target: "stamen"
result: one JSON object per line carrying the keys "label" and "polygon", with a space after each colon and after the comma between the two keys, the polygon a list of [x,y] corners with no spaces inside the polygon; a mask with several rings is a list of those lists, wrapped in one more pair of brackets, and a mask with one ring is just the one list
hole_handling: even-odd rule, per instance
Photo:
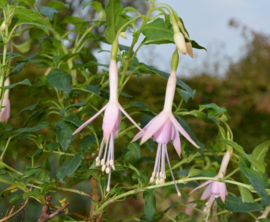
{"label": "stamen", "polygon": [[107,186],[106,191],[109,192],[110,190],[110,183],[111,177],[111,173],[109,173]]}
{"label": "stamen", "polygon": [[168,155],[167,149],[166,147],[165,151],[168,164],[171,174],[172,177],[174,182],[175,187],[177,191],[179,197],[181,197],[181,194],[179,190],[175,181],[175,180],[171,167]]}
{"label": "stamen", "polygon": [[162,179],[162,183],[165,183],[165,176],[164,178],[165,172],[165,156],[166,144],[164,144],[162,145],[162,149],[161,164],[161,169],[160,176]]}
{"label": "stamen", "polygon": [[154,169],[152,175],[152,177],[150,179],[150,183],[153,183],[157,174],[158,174],[157,169],[158,162],[160,150],[161,148],[161,144],[158,144],[157,152],[156,155]]}
{"label": "stamen", "polygon": [[[105,165],[106,167],[105,162],[105,161],[107,153],[109,141],[107,139],[106,143],[105,152],[103,156],[103,159],[101,161],[101,165]],[[103,167],[101,168],[103,169]],[[101,170],[103,171],[105,170]]]}
{"label": "stamen", "polygon": [[161,149],[160,147],[157,161],[157,168],[156,173],[157,171],[156,176],[156,184],[160,184],[159,179],[159,175],[160,163]]}

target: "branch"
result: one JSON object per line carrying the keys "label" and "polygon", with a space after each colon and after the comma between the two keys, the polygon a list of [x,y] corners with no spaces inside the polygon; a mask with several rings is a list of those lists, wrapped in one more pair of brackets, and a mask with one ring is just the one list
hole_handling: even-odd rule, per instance
{"label": "branch", "polygon": [[[91,176],[89,180],[92,194],[92,198],[94,201],[99,202],[100,197],[99,193],[97,180],[95,178]],[[95,221],[94,218],[95,220],[95,215],[94,213],[96,209],[96,205],[93,203],[95,202],[91,202],[90,209],[90,219],[91,221]]]}
{"label": "branch", "polygon": [[[6,221],[17,214],[21,211],[27,206],[30,196],[28,197],[27,197],[24,203],[17,211],[12,214],[10,214],[2,219],[0,219],[0,222],[2,222]],[[30,192],[32,190],[32,186],[31,185]],[[14,208],[12,208],[11,212],[12,212]]]}
{"label": "branch", "polygon": [[47,202],[43,207],[42,212],[41,210],[41,215],[38,221],[39,222],[45,222],[51,219],[62,212],[69,204],[68,202],[63,205],[63,206],[58,209],[53,213],[50,213],[49,205],[51,200],[51,196],[46,196],[46,200]]}

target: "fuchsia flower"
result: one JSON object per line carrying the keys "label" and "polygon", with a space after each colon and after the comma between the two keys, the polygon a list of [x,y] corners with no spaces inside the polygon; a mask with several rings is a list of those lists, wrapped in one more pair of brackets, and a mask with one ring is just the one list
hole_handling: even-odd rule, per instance
{"label": "fuchsia flower", "polygon": [[180,157],[181,151],[181,145],[180,141],[179,132],[191,143],[196,147],[199,148],[199,147],[192,139],[175,118],[172,113],[172,108],[174,96],[176,85],[176,72],[172,71],[168,80],[164,105],[163,111],[160,113],[147,124],[142,131],[137,134],[132,141],[132,142],[137,140],[142,137],[141,144],[147,141],[150,137],[154,136],[153,140],[158,142],[157,152],[156,157],[154,168],[150,182],[152,183],[155,179],[156,184],[160,184],[164,183],[166,178],[165,169],[165,155],[167,160],[175,186],[179,196],[181,196],[174,179],[168,156],[167,148],[167,144],[172,141],[176,151]]}
{"label": "fuchsia flower", "polygon": [[106,172],[109,176],[107,188],[108,193],[110,189],[110,183],[111,173],[112,169],[115,170],[114,161],[114,138],[118,135],[119,127],[121,119],[121,111],[140,131],[141,129],[131,117],[130,117],[119,103],[118,100],[118,71],[116,61],[117,60],[111,59],[109,69],[110,91],[110,98],[108,103],[99,111],[92,117],[79,127],[73,134],[73,135],[81,131],[84,127],[90,123],[97,117],[105,110],[104,114],[102,127],[103,131],[103,137],[100,148],[98,157],[96,159],[96,164],[98,167],[101,163],[102,168],[101,169]]}
{"label": "fuchsia flower", "polygon": [[[8,123],[7,122],[10,116],[10,106],[9,93],[9,89],[7,89],[4,94],[4,100],[3,98],[2,106],[4,106],[4,108],[0,108],[0,122]],[[10,81],[9,78],[7,78],[4,84],[6,86],[10,85]],[[0,106],[1,104],[1,99],[0,101]]]}
{"label": "fuchsia flower", "polygon": [[[207,185],[209,185],[208,186],[203,193],[201,197],[201,200],[205,200],[205,199],[209,198],[208,202],[206,203],[206,207],[205,211],[209,213],[215,199],[216,198],[220,197],[223,202],[225,202],[225,199],[228,194],[227,191],[225,183],[223,182],[214,181],[210,180],[202,184],[196,188],[191,191],[190,194],[199,189]],[[230,159],[231,155],[232,154],[228,151],[227,151],[223,158],[219,172],[215,177],[216,178],[223,178],[226,172],[226,169]],[[216,202],[213,204],[216,205]]]}

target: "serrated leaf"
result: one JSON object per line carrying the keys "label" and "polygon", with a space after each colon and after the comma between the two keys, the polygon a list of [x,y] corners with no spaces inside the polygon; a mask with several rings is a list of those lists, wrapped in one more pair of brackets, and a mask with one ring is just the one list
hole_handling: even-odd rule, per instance
{"label": "serrated leaf", "polygon": [[147,24],[141,29],[141,32],[146,36],[148,41],[169,41],[165,43],[173,43],[174,41],[173,37],[174,33],[172,27],[168,28],[165,25],[164,19],[158,18],[154,20],[154,21]]}
{"label": "serrated leaf", "polygon": [[70,92],[72,89],[71,84],[70,82],[72,78],[70,74],[69,75],[66,71],[59,69],[53,69],[47,76],[47,82],[51,85],[55,87],[59,90],[64,92],[65,93],[70,93]]}
{"label": "serrated leaf", "polygon": [[218,114],[220,114],[226,112],[226,109],[224,108],[219,107],[217,104],[213,103],[210,104],[202,105],[199,106],[201,110],[203,108],[207,108],[208,112],[208,117],[210,118]]}
{"label": "serrated leaf", "polygon": [[57,178],[59,178],[60,182],[63,182],[64,177],[72,175],[75,171],[80,165],[82,160],[82,151],[81,151],[75,155],[71,160],[67,161],[57,169]]}

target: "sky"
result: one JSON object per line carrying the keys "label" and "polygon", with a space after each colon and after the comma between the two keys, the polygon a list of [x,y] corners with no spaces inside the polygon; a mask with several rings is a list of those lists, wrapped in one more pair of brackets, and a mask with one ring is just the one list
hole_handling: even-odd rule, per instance
{"label": "sky", "polygon": [[[207,72],[213,75],[223,76],[230,64],[240,59],[245,54],[245,41],[241,35],[240,30],[228,26],[230,19],[234,19],[241,23],[258,32],[270,35],[270,24],[269,26],[270,15],[269,11],[270,7],[270,0],[185,0],[158,0],[155,2],[164,2],[172,6],[173,8],[183,20],[191,38],[209,50],[207,51],[194,49],[194,58],[192,59],[186,55],[180,56],[180,61],[178,71],[178,75],[182,75],[186,77],[193,75],[198,75],[203,72]],[[154,45],[144,46],[138,54],[139,60],[168,72],[170,71],[170,62],[171,56],[175,48],[173,44],[164,45],[152,46]],[[131,33],[127,33],[128,40],[120,39],[119,44],[130,45],[132,38]],[[100,54],[96,56],[102,60],[110,58]],[[111,47],[105,44],[101,47],[108,50]],[[142,41],[143,36],[138,40]],[[218,64],[216,67],[214,64]]]}

